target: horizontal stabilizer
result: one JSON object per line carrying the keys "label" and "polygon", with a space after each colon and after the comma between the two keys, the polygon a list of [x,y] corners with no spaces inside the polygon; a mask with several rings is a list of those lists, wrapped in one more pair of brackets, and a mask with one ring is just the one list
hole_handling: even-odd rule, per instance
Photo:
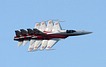
{"label": "horizontal stabilizer", "polygon": [[15,33],[17,37],[20,37],[21,36],[21,32],[17,30],[16,29]]}
{"label": "horizontal stabilizer", "polygon": [[22,35],[27,35],[27,31],[23,29],[20,29]]}
{"label": "horizontal stabilizer", "polygon": [[33,30],[29,28],[30,29],[27,29],[29,35],[33,35],[34,34]]}
{"label": "horizontal stabilizer", "polygon": [[34,34],[46,35],[46,34],[35,28],[34,30],[33,28]]}

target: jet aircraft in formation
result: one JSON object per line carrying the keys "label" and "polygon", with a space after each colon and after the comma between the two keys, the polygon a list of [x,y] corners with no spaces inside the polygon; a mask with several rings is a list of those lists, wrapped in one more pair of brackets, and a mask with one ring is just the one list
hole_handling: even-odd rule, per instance
{"label": "jet aircraft in formation", "polygon": [[16,36],[14,38],[15,41],[18,41],[18,46],[25,45],[26,45],[28,41],[30,41],[29,48],[28,46],[28,51],[35,51],[39,49],[42,50],[47,49],[45,50],[50,50],[59,40],[64,39],[70,36],[76,36],[88,34],[92,33],[93,32],[89,32],[82,30],[78,31],[80,30],[62,30],[61,26],[60,25],[59,21],[56,21],[51,20],[47,21],[47,25],[46,22],[44,22],[36,23],[34,28],[32,29],[29,28],[25,30],[26,29],[15,30]]}

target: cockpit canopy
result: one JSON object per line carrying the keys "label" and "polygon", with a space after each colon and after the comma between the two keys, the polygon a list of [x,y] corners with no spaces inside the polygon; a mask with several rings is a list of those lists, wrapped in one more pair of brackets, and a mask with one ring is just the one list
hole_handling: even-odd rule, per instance
{"label": "cockpit canopy", "polygon": [[66,30],[66,33],[73,33],[77,31],[74,30]]}

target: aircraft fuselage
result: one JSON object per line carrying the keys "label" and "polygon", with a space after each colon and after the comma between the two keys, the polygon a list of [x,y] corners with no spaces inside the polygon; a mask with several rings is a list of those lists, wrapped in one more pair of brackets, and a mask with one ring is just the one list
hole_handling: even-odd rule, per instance
{"label": "aircraft fuselage", "polygon": [[50,33],[40,34],[28,35],[30,34],[26,35],[23,35],[19,37],[15,36],[14,39],[14,40],[18,41],[31,40],[31,39],[38,40],[46,40],[55,39],[53,38],[58,39],[64,39],[70,36],[74,36],[83,35],[91,33],[91,32],[82,31],[68,30],[62,30],[58,33]]}

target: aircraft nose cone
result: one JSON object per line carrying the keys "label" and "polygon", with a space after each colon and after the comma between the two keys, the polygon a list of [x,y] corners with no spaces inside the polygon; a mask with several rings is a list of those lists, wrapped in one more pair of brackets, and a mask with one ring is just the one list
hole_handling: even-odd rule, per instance
{"label": "aircraft nose cone", "polygon": [[84,32],[87,34],[91,34],[93,32]]}
{"label": "aircraft nose cone", "polygon": [[92,32],[81,30],[83,31],[78,31],[77,30],[76,35],[82,35],[91,34]]}
{"label": "aircraft nose cone", "polygon": [[92,32],[83,31],[83,34],[91,34]]}

